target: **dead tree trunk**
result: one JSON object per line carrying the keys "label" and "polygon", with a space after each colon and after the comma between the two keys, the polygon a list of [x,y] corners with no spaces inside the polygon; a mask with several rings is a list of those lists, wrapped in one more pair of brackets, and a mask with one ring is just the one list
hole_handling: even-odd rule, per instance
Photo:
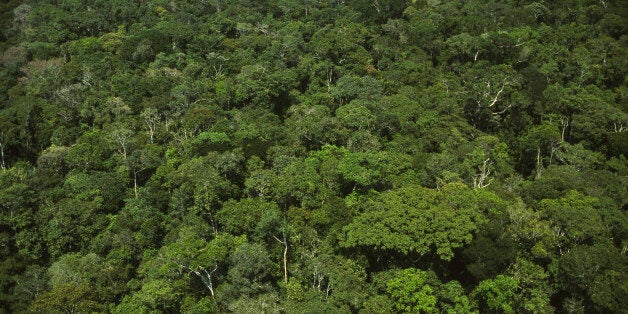
{"label": "dead tree trunk", "polygon": [[283,240],[281,240],[275,236],[273,236],[274,239],[284,246],[283,257],[283,269],[284,283],[287,284],[288,282],[287,262],[288,245],[285,233],[283,235]]}

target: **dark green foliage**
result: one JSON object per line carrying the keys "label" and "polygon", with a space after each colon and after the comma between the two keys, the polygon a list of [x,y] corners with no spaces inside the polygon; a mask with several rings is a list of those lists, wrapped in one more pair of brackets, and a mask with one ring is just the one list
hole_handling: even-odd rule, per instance
{"label": "dark green foliage", "polygon": [[11,0],[0,3],[0,312],[216,313],[552,313],[614,313],[626,310],[628,230],[628,103],[626,43],[628,13],[624,2],[615,0],[516,1],[362,0],[251,0],[147,1]]}

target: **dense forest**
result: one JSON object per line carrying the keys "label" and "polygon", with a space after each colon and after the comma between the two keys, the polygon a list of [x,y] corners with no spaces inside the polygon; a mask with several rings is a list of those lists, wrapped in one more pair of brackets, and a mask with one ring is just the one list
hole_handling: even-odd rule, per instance
{"label": "dense forest", "polygon": [[199,0],[12,0],[0,4],[0,313],[72,313],[626,313],[628,309],[628,55],[628,5],[622,0]]}

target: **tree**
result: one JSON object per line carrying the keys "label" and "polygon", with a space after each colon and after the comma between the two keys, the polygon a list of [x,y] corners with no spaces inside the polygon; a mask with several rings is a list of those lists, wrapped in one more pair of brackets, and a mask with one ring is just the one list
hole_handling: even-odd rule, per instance
{"label": "tree", "polygon": [[86,132],[77,140],[76,145],[72,146],[64,158],[66,162],[71,168],[84,171],[91,170],[101,170],[106,168],[105,161],[109,155],[110,152],[106,146],[100,144],[103,140],[103,135],[101,131],[97,130],[91,130],[93,131]]}
{"label": "tree", "polygon": [[298,205],[302,207],[312,206],[317,200],[317,192],[319,188],[320,176],[316,170],[317,161],[309,158],[304,160],[294,159],[288,159],[284,165],[276,166],[277,177],[275,183],[275,199],[282,207],[287,208],[291,205]]}
{"label": "tree", "polygon": [[344,126],[356,130],[371,129],[374,125],[375,120],[375,116],[367,108],[355,101],[353,101],[346,105],[339,107],[336,111],[336,116]]}
{"label": "tree", "polygon": [[517,90],[520,89],[520,77],[512,68],[502,65],[485,68],[479,65],[469,69],[464,75],[463,83],[467,94],[467,105],[465,108],[470,123],[482,130],[489,130],[505,116],[512,107],[517,105],[518,100],[516,97]]}
{"label": "tree", "polygon": [[400,271],[397,277],[387,283],[387,291],[393,300],[396,308],[401,311],[409,313],[430,312],[436,311],[437,298],[434,294],[434,289],[427,284],[427,273],[418,269],[411,268]]}
{"label": "tree", "polygon": [[224,231],[237,236],[245,234],[257,239],[262,239],[267,238],[269,233],[274,233],[278,222],[273,220],[281,218],[281,213],[277,204],[273,202],[269,202],[259,198],[247,198],[239,201],[231,200],[224,203],[222,209],[219,210],[216,215],[218,222],[224,227],[220,228]]}
{"label": "tree", "polygon": [[621,312],[626,307],[625,253],[628,249],[627,185],[628,117],[625,4],[615,0],[514,1],[370,0],[196,0],[192,1],[56,0],[0,0],[0,307],[10,312],[141,312],[332,313]]}
{"label": "tree", "polygon": [[87,201],[75,198],[66,198],[43,208],[38,218],[40,219],[39,223],[42,227],[44,232],[44,238],[48,252],[53,258],[57,258],[66,253],[79,251],[87,248],[91,239],[103,229],[106,225],[108,219],[101,213],[101,205],[93,201]]}
{"label": "tree", "polygon": [[218,286],[216,280],[219,263],[225,263],[230,253],[245,242],[245,237],[237,237],[227,234],[219,234],[209,241],[203,238],[203,234],[199,234],[191,227],[182,227],[179,232],[179,237],[175,243],[165,246],[161,249],[163,258],[167,269],[178,269],[178,275],[188,274],[196,276],[203,284],[212,298],[216,298],[216,287]]}
{"label": "tree", "polygon": [[145,311],[166,311],[176,309],[176,302],[179,296],[168,281],[162,279],[160,280],[152,280],[142,285],[141,290],[129,295],[125,296],[121,303],[117,305],[114,311],[116,313],[124,313],[130,311],[140,310]]}
{"label": "tree", "polygon": [[292,136],[296,137],[295,140],[301,142],[306,147],[319,147],[330,142],[334,139],[329,137],[334,136],[331,131],[335,125],[335,121],[331,115],[329,108],[319,105],[310,106],[302,105],[294,105],[289,108],[287,112],[290,115],[286,122],[286,126]]}
{"label": "tree", "polygon": [[614,285],[625,278],[625,256],[620,254],[616,248],[606,243],[602,243],[591,246],[576,246],[559,258],[550,269],[560,289],[566,292],[568,297],[563,299],[565,308],[571,300],[584,301],[584,310],[607,311],[620,310],[625,304],[626,289],[624,284]]}
{"label": "tree", "polygon": [[59,287],[63,287],[69,285],[74,285],[77,287],[86,286],[90,291],[89,296],[85,299],[100,304],[114,301],[117,296],[126,291],[125,282],[129,279],[125,275],[123,268],[93,253],[83,255],[79,253],[70,253],[60,257],[48,268],[49,284],[53,291]]}
{"label": "tree", "polygon": [[537,178],[541,177],[544,166],[552,163],[556,152],[562,139],[557,126],[551,121],[544,121],[539,125],[532,128],[521,138],[521,146],[525,155],[530,159],[535,161],[536,176]]}
{"label": "tree", "polygon": [[517,293],[517,289],[519,284],[518,280],[512,277],[501,275],[499,275],[493,279],[484,280],[476,287],[475,291],[482,305],[481,307],[487,310],[508,313],[515,313],[515,298]]}
{"label": "tree", "polygon": [[476,195],[465,186],[453,184],[442,187],[441,191],[412,186],[405,187],[375,195],[364,204],[361,213],[355,217],[351,223],[342,229],[345,233],[341,240],[340,245],[344,247],[366,247],[381,252],[391,251],[406,254],[413,254],[424,255],[431,253],[446,261],[450,261],[454,254],[453,250],[469,243],[484,220],[484,214],[481,208],[482,196]]}
{"label": "tree", "polygon": [[7,151],[9,143],[15,140],[12,133],[16,132],[12,124],[3,113],[0,117],[0,125],[3,131],[0,134],[0,169],[5,170],[7,167],[7,156],[5,156],[5,152]]}
{"label": "tree", "polygon": [[223,288],[225,294],[232,298],[247,296],[251,297],[271,291],[272,289],[269,283],[269,279],[275,276],[275,265],[270,259],[267,251],[262,245],[254,243],[245,243],[235,249],[229,258],[230,266],[227,277],[228,286]]}
{"label": "tree", "polygon": [[526,260],[518,259],[511,270],[513,278],[518,282],[519,288],[516,298],[516,311],[545,312],[551,312],[554,310],[550,302],[550,298],[552,291],[549,280],[550,275],[543,267]]}
{"label": "tree", "polygon": [[153,144],[149,144],[143,148],[134,150],[127,160],[127,164],[130,169],[133,180],[133,191],[136,198],[138,197],[138,192],[140,181],[147,181],[141,179],[149,177],[149,174],[141,173],[145,171],[153,171],[163,163],[163,148]]}
{"label": "tree", "polygon": [[504,178],[509,175],[513,174],[514,170],[511,165],[510,157],[508,151],[508,146],[497,138],[492,136],[480,136],[470,143],[475,149],[468,154],[465,162],[469,164],[470,168],[474,168],[475,172],[473,175],[473,186],[477,188],[486,188],[491,184],[494,178]]}
{"label": "tree", "polygon": [[31,305],[30,310],[37,312],[47,312],[54,311],[70,313],[77,312],[83,312],[100,311],[105,310],[103,306],[95,301],[91,300],[91,288],[86,284],[80,284],[70,283],[57,286],[51,290],[39,296]]}
{"label": "tree", "polygon": [[34,265],[30,265],[21,273],[15,276],[14,277],[15,284],[13,292],[15,296],[13,306],[7,308],[15,310],[27,310],[28,305],[41,295],[47,291],[48,287],[48,279],[45,267]]}
{"label": "tree", "polygon": [[[363,44],[369,31],[362,24],[351,22],[343,22],[336,25],[327,25],[312,35],[309,46],[313,54],[330,61],[339,68],[345,67],[352,71],[361,74],[366,72],[367,65],[371,63],[371,57],[364,47]],[[334,76],[339,77],[334,66],[327,69],[328,81],[330,85],[333,82]]]}
{"label": "tree", "polygon": [[507,210],[510,222],[507,226],[507,232],[515,243],[522,248],[528,249],[533,256],[539,258],[547,257],[553,255],[553,249],[558,245],[558,236],[551,226],[551,221],[543,218],[543,213],[526,206],[522,200],[517,200],[515,204],[510,205]]}
{"label": "tree", "polygon": [[547,199],[541,201],[539,205],[543,213],[548,216],[558,236],[558,247],[560,251],[567,250],[574,245],[583,244],[589,244],[606,241],[609,236],[608,232],[600,215],[600,205],[597,199],[583,195],[575,191],[571,191],[563,198],[551,200]]}
{"label": "tree", "polygon": [[226,200],[225,195],[232,195],[235,188],[214,166],[214,162],[210,156],[189,158],[174,170],[168,172],[163,186],[175,192],[178,196],[170,198],[170,207],[176,210],[170,211],[170,215],[179,219],[186,216],[186,214],[191,212],[200,216],[203,216],[210,221],[214,227],[214,233],[217,233],[215,217],[214,216],[221,203]]}
{"label": "tree", "polygon": [[156,131],[157,131],[157,127],[161,119],[161,118],[157,109],[153,108],[146,108],[143,112],[142,110],[141,116],[143,119],[149,132],[150,138],[150,144],[154,143],[154,139]]}
{"label": "tree", "polygon": [[460,312],[471,313],[477,313],[477,304],[471,300],[470,300],[461,284],[457,281],[449,281],[439,287],[436,291],[438,298],[438,307],[443,311],[458,313]]}
{"label": "tree", "polygon": [[127,156],[130,152],[133,139],[134,132],[126,128],[118,126],[114,126],[114,128],[108,135],[109,140],[114,143],[118,152],[123,158],[126,162]]}
{"label": "tree", "polygon": [[256,156],[252,156],[248,161],[247,169],[249,173],[245,180],[244,184],[247,189],[250,196],[264,198],[268,198],[270,193],[272,193],[272,189],[277,175],[272,170],[264,169],[263,161]]}

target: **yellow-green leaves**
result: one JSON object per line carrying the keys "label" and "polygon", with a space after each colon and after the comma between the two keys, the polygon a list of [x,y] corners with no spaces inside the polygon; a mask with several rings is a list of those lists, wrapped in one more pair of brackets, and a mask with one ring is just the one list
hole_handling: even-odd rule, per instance
{"label": "yellow-green leaves", "polygon": [[395,278],[387,282],[387,291],[394,301],[394,305],[396,309],[404,313],[435,312],[437,299],[434,293],[434,288],[427,284],[426,272],[418,269],[410,268],[404,270]]}

